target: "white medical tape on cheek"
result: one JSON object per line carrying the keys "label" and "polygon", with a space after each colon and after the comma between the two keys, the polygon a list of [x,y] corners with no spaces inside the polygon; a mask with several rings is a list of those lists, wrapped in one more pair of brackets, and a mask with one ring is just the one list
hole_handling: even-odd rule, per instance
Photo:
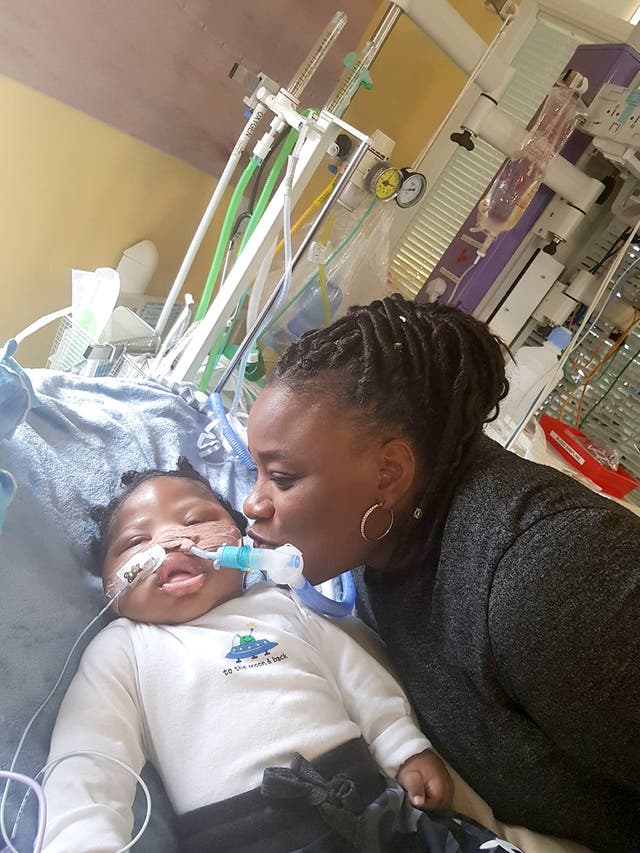
{"label": "white medical tape on cheek", "polygon": [[[115,598],[116,595],[124,588],[125,584],[118,578],[115,576],[104,589],[104,597],[109,601]],[[117,600],[114,605],[116,612],[119,612]]]}
{"label": "white medical tape on cheek", "polygon": [[166,558],[166,550],[157,543],[140,550],[122,564],[111,578],[105,590],[105,594],[108,599],[117,596],[119,592],[125,589],[134,587],[139,581],[149,577],[156,572]]}

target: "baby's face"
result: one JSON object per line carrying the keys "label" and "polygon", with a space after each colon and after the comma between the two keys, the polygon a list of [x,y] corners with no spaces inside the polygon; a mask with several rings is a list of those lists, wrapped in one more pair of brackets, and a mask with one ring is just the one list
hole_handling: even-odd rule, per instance
{"label": "baby's face", "polygon": [[161,544],[167,551],[167,558],[158,570],[125,592],[118,601],[118,613],[135,621],[158,624],[180,624],[197,618],[218,605],[239,595],[242,588],[242,572],[232,569],[214,570],[212,562],[178,549],[178,541],[189,537],[189,528],[207,531],[206,541],[201,544],[207,550],[226,544],[238,545],[241,537],[233,519],[203,484],[185,478],[160,476],[145,481],[130,494],[117,510],[111,522],[108,547],[103,568],[103,586],[107,592],[120,567],[135,554],[147,550],[154,544]]}

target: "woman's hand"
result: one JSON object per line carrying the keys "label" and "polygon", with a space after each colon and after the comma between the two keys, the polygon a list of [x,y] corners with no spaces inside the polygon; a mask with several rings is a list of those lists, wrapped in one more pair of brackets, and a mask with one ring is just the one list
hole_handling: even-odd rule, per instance
{"label": "woman's hand", "polygon": [[397,780],[407,792],[411,803],[414,807],[423,810],[444,811],[450,808],[453,797],[454,786],[453,781],[444,763],[436,753],[428,749],[409,758],[401,767],[397,775]]}

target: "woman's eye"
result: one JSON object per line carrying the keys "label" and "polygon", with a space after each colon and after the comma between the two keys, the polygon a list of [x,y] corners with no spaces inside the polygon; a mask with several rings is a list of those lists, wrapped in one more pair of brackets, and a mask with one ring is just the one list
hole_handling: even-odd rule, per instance
{"label": "woman's eye", "polygon": [[269,476],[271,480],[279,490],[286,490],[292,487],[295,483],[297,479],[297,476],[280,473],[274,473]]}
{"label": "woman's eye", "polygon": [[198,524],[204,523],[203,519],[199,518],[190,518],[185,520],[184,524],[186,525],[184,526],[192,526]]}

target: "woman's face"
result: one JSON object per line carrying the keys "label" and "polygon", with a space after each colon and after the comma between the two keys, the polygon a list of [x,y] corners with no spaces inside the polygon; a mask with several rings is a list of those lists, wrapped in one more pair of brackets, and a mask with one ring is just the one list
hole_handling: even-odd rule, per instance
{"label": "woman's face", "polygon": [[244,504],[244,512],[254,522],[249,531],[257,546],[274,547],[289,543],[301,550],[304,560],[306,576],[314,585],[371,560],[375,546],[365,541],[360,534],[361,517],[379,496],[381,441],[365,436],[348,417],[334,417],[335,404],[328,395],[313,399],[309,394],[297,393],[277,384],[263,390],[251,410],[248,429],[249,447],[258,469],[257,483]]}

